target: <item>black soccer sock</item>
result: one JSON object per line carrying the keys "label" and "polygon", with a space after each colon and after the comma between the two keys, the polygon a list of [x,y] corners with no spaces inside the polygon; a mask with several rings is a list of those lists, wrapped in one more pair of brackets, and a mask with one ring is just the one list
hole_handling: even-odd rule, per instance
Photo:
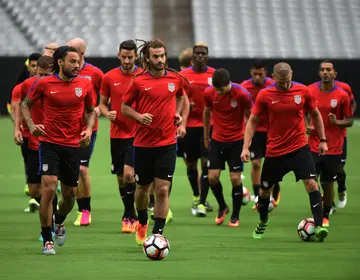
{"label": "black soccer sock", "polygon": [[154,218],[154,226],[152,232],[152,234],[163,234],[164,229],[165,225],[166,219],[162,218]]}
{"label": "black soccer sock", "polygon": [[326,205],[324,202],[323,209],[323,217],[329,219],[330,212],[332,207],[332,205]]}
{"label": "black soccer sock", "polygon": [[209,186],[208,176],[208,172],[207,168],[203,168],[200,180],[201,191],[200,194],[200,199],[199,203],[205,205],[209,190],[210,184]]}
{"label": "black soccer sock", "polygon": [[124,207],[126,207],[125,196],[126,192],[125,187],[119,187],[119,193],[123,203]]}
{"label": "black soccer sock", "polygon": [[91,209],[91,196],[89,197],[84,197],[82,198],[82,202],[83,210],[88,210],[90,213]]}
{"label": "black soccer sock", "polygon": [[63,224],[66,218],[66,214],[65,216],[60,214],[57,212],[55,214],[55,224],[57,224],[59,225]]}
{"label": "black soccer sock", "polygon": [[41,196],[37,197],[33,197],[40,205],[41,200]]}
{"label": "black soccer sock", "polygon": [[53,241],[52,238],[51,228],[50,226],[48,227],[41,227],[41,234],[43,238],[43,245],[45,245],[45,243],[49,241]]}
{"label": "black soccer sock", "polygon": [[241,208],[242,204],[243,192],[243,185],[241,184],[237,186],[232,188],[232,193],[233,211],[231,217],[234,218],[239,219],[239,215]]}
{"label": "black soccer sock", "polygon": [[199,194],[198,179],[198,173],[197,169],[193,170],[194,169],[187,168],[187,175],[191,186],[193,191],[193,196],[199,196],[200,192]]}
{"label": "black soccer sock", "polygon": [[267,221],[268,219],[268,212],[270,200],[270,196],[264,197],[259,196],[258,201],[258,209],[261,221]]}
{"label": "black soccer sock", "polygon": [[211,186],[212,191],[218,203],[220,211],[225,209],[227,206],[225,202],[225,200],[223,194],[223,188],[221,183],[220,181],[216,184]]}
{"label": "black soccer sock", "polygon": [[342,168],[337,174],[338,191],[338,193],[342,193],[342,192],[346,191],[346,183],[345,185],[346,177],[346,173],[344,169]]}
{"label": "black soccer sock", "polygon": [[253,187],[254,196],[256,197],[259,196],[259,192],[261,185],[262,184],[254,184]]}
{"label": "black soccer sock", "polygon": [[78,207],[78,212],[82,212],[83,208],[82,203],[82,198],[78,198],[80,199],[76,199],[76,200]]}
{"label": "black soccer sock", "polygon": [[280,187],[279,183],[276,183],[273,188],[272,193],[274,200],[277,201],[280,191]]}
{"label": "black soccer sock", "polygon": [[53,208],[53,213],[54,215],[57,211],[58,198],[56,194],[55,194],[54,198],[52,202]]}
{"label": "black soccer sock", "polygon": [[138,220],[141,225],[146,225],[148,222],[148,214],[147,209],[143,210],[137,209],[138,215]]}
{"label": "black soccer sock", "polygon": [[124,215],[129,218],[135,218],[136,216],[134,204],[135,196],[136,183],[125,183],[125,192],[126,190],[125,199],[125,208]]}
{"label": "black soccer sock", "polygon": [[312,213],[314,220],[316,226],[322,226],[323,215],[322,204],[322,200],[321,195],[319,191],[314,191],[310,193],[309,192],[310,204],[310,205]]}

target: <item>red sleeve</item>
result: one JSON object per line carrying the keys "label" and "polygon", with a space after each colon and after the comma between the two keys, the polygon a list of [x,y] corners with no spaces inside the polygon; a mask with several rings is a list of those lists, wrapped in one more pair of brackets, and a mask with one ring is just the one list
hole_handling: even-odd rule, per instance
{"label": "red sleeve", "polygon": [[27,91],[24,85],[24,82],[21,87],[19,99],[20,101],[24,100],[27,94]]}
{"label": "red sleeve", "polygon": [[253,102],[250,94],[244,87],[243,94],[243,99],[244,107],[247,109],[251,109],[253,106]]}
{"label": "red sleeve", "polygon": [[94,87],[97,94],[100,93],[102,82],[102,81],[104,77],[104,73],[99,69],[98,69],[96,77],[96,85]]}
{"label": "red sleeve", "polygon": [[342,106],[341,111],[342,115],[344,118],[348,118],[352,116],[351,103],[349,96],[344,96],[342,102]]}
{"label": "red sleeve", "polygon": [[355,98],[352,92],[352,90],[350,86],[351,85],[349,85],[345,83],[342,84],[343,89],[348,95],[351,102],[351,103],[353,102]]}
{"label": "red sleeve", "polygon": [[124,94],[122,99],[124,103],[125,103],[130,106],[137,100],[138,96],[138,92],[136,84],[136,80],[133,80],[130,85],[125,94]]}
{"label": "red sleeve", "polygon": [[111,94],[109,84],[109,76],[104,76],[102,80],[100,92],[101,96],[102,95],[110,98]]}
{"label": "red sleeve", "polygon": [[310,112],[317,108],[314,96],[312,94],[309,90],[310,89],[306,88],[305,91],[304,95],[305,99],[304,107],[305,111]]}
{"label": "red sleeve", "polygon": [[16,85],[13,89],[12,91],[11,102],[18,102],[20,97],[20,92],[19,90],[20,86],[22,87],[22,85],[20,85]]}
{"label": "red sleeve", "polygon": [[212,96],[211,91],[212,93],[212,87],[208,87],[205,91],[203,97],[205,106],[209,108],[212,108],[212,104],[213,104],[212,100]]}
{"label": "red sleeve", "polygon": [[185,80],[181,78],[181,81],[180,86],[176,93],[176,96],[179,97],[183,96],[184,94],[184,85],[186,82]]}
{"label": "red sleeve", "polygon": [[252,114],[258,116],[263,115],[266,109],[266,103],[265,96],[266,92],[262,90],[263,91],[260,91],[255,101],[255,104],[252,110]]}
{"label": "red sleeve", "polygon": [[90,81],[86,88],[86,92],[87,92],[84,102],[85,102],[85,106],[88,108],[92,108],[94,107],[96,103],[96,99],[94,99],[94,95],[96,98],[96,94],[95,90],[92,85]]}
{"label": "red sleeve", "polygon": [[33,103],[37,101],[37,100],[41,98],[43,90],[44,84],[45,83],[41,82],[41,78],[39,81],[33,84],[33,85],[27,93],[27,96],[29,100]]}

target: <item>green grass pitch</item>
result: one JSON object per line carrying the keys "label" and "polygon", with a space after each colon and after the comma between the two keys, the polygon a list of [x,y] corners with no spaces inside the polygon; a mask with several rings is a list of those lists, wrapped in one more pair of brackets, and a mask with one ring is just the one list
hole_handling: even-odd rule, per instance
{"label": "green grass pitch", "polygon": [[[110,156],[109,125],[107,120],[100,119],[98,138],[91,163],[91,172],[93,188],[92,203],[92,225],[85,228],[74,227],[72,223],[77,215],[75,207],[66,220],[67,238],[65,246],[57,248],[57,255],[46,257],[41,254],[41,244],[38,240],[40,231],[38,214],[24,213],[23,209],[27,206],[28,198],[23,194],[24,178],[20,150],[13,142],[13,133],[11,121],[7,118],[0,118],[0,157],[0,278],[13,280],[68,279],[117,279],[211,279],[360,279],[360,273],[358,267],[360,256],[360,243],[359,208],[360,197],[358,160],[360,156],[357,144],[360,140],[360,123],[356,122],[349,132],[347,172],[348,204],[345,209],[339,209],[330,219],[329,236],[325,243],[305,243],[299,239],[296,232],[297,226],[301,219],[311,217],[308,197],[301,183],[294,183],[294,174],[287,174],[281,186],[281,203],[271,214],[271,223],[263,240],[252,240],[252,232],[258,219],[258,213],[251,210],[250,204],[242,209],[239,228],[229,228],[225,225],[219,227],[214,224],[215,212],[204,218],[192,217],[190,211],[192,195],[182,160],[178,159],[171,199],[171,208],[174,213],[174,221],[166,226],[165,233],[171,244],[171,252],[165,260],[158,262],[148,260],[144,255],[141,248],[136,246],[134,235],[124,235],[120,233],[121,219],[123,206],[119,196],[115,177],[110,174]],[[221,175],[227,202],[231,206],[230,183],[227,170]],[[250,164],[245,165],[245,186],[251,189],[250,175]],[[210,191],[208,200],[215,206],[215,200]]]}

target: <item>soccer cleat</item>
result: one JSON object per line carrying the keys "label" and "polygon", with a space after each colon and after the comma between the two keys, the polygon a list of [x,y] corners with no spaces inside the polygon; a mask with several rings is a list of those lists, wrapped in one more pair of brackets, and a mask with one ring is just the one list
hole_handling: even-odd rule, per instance
{"label": "soccer cleat", "polygon": [[47,241],[44,246],[42,252],[42,254],[47,255],[55,255],[56,253],[55,248],[54,250],[54,245],[52,241]]}
{"label": "soccer cleat", "polygon": [[325,227],[329,227],[329,219],[324,217],[323,220],[322,224],[324,228]]}
{"label": "soccer cleat", "polygon": [[135,235],[136,239],[136,243],[141,246],[143,245],[144,241],[145,241],[147,236],[147,232],[148,224],[144,225],[138,223]]}
{"label": "soccer cleat", "polygon": [[59,225],[57,224],[55,229],[55,233],[54,238],[58,246],[63,246],[65,242],[66,234],[66,233],[65,229],[64,224]]}
{"label": "soccer cleat", "polygon": [[199,204],[197,207],[197,212],[196,216],[199,217],[206,217],[207,209],[206,211],[206,206],[203,204]]}
{"label": "soccer cleat", "polygon": [[73,224],[76,226],[80,226],[81,225],[82,213],[82,212],[77,211],[77,217]]}
{"label": "soccer cleat", "polygon": [[27,184],[26,184],[24,188],[24,191],[25,195],[30,196],[29,188]]}
{"label": "soccer cleat", "polygon": [[265,221],[262,221],[260,220],[253,232],[253,238],[256,239],[262,239],[264,237],[264,233],[269,223],[269,220]]}
{"label": "soccer cleat", "polygon": [[345,207],[347,203],[347,192],[346,191],[338,193],[338,207],[341,208],[345,208]]}
{"label": "soccer cleat", "polygon": [[124,233],[131,233],[132,231],[132,225],[129,219],[127,218],[123,218],[122,223],[122,227],[121,232]]}
{"label": "soccer cleat", "polygon": [[87,226],[91,224],[91,212],[87,210],[83,210],[82,213],[81,219],[80,221],[80,225],[83,226]]}
{"label": "soccer cleat", "polygon": [[206,212],[213,212],[214,208],[207,202],[205,202]]}
{"label": "soccer cleat", "polygon": [[132,218],[130,221],[131,225],[131,233],[135,233],[138,225],[138,221],[136,219]]}
{"label": "soccer cleat", "polygon": [[166,219],[166,224],[171,221],[173,220],[173,214],[170,208],[169,207],[168,213]]}
{"label": "soccer cleat", "polygon": [[231,217],[231,218],[228,224],[229,227],[239,227],[239,219],[235,218],[236,217]]}
{"label": "soccer cleat", "polygon": [[225,217],[229,212],[228,206],[227,208],[226,206],[225,209],[221,210],[218,211],[218,215],[216,216],[215,221],[216,225],[220,225],[224,222],[225,218]]}
{"label": "soccer cleat", "polygon": [[33,213],[34,212],[38,210],[39,210],[40,204],[33,198],[29,200],[29,211]]}
{"label": "soccer cleat", "polygon": [[328,230],[320,226],[319,226],[315,228],[316,241],[319,242],[323,242],[325,238],[326,238],[328,234]]}
{"label": "soccer cleat", "polygon": [[275,208],[276,207],[280,204],[280,192],[279,192],[276,201],[274,198],[273,202]]}
{"label": "soccer cleat", "polygon": [[199,196],[194,196],[193,199],[192,205],[191,212],[193,216],[196,216],[197,212],[197,207],[199,203]]}

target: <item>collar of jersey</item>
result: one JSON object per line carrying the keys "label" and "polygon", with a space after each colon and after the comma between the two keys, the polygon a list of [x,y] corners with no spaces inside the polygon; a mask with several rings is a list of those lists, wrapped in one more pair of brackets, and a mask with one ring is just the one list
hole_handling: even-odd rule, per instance
{"label": "collar of jersey", "polygon": [[61,81],[66,82],[70,82],[74,80],[74,78],[70,79],[72,80],[66,81],[62,80],[59,76],[57,72],[55,75],[55,77]]}
{"label": "collar of jersey", "polygon": [[[330,90],[332,91],[327,92],[329,93],[333,92],[337,87],[335,84],[335,79],[334,81],[334,87]],[[321,81],[319,81],[318,84],[318,86],[321,92],[323,92],[321,89]],[[325,93],[327,93],[326,91]]]}

